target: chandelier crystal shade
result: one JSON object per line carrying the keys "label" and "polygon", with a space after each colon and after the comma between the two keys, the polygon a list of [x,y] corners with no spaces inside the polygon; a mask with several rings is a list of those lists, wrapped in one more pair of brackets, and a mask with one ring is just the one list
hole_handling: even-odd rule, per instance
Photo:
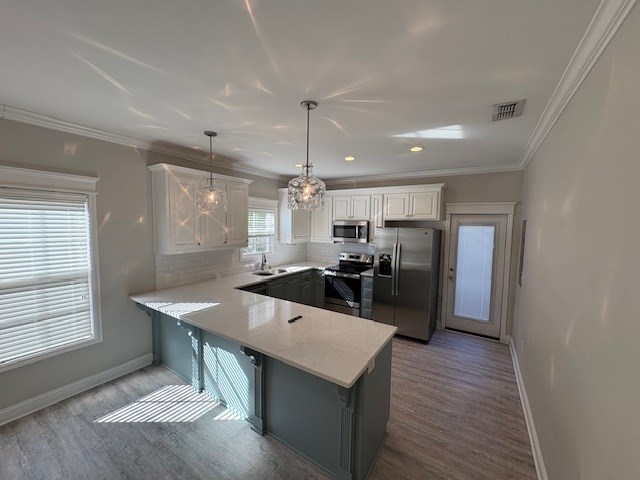
{"label": "chandelier crystal shade", "polygon": [[313,165],[309,163],[309,111],[318,107],[315,101],[308,100],[301,102],[301,107],[307,109],[307,140],[306,163],[302,168],[301,174],[288,182],[288,205],[290,209],[317,210],[322,210],[325,206],[325,197],[326,187],[325,183],[313,174]]}
{"label": "chandelier crystal shade", "polygon": [[216,185],[215,179],[213,177],[213,165],[212,142],[212,138],[218,135],[217,133],[212,131],[205,131],[204,134],[209,137],[210,148],[209,149],[209,154],[210,172],[207,186],[196,191],[196,206],[199,211],[204,213],[222,210],[227,211],[227,198],[226,191]]}

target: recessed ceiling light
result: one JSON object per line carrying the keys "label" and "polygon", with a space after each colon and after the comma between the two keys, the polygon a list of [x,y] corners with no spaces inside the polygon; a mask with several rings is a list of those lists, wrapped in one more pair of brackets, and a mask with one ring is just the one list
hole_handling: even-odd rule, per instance
{"label": "recessed ceiling light", "polygon": [[353,161],[355,160],[355,156],[349,155],[347,156],[345,156],[344,159],[346,161]]}
{"label": "recessed ceiling light", "polygon": [[295,163],[294,166],[296,168],[302,168],[303,166],[303,164],[301,163]]}
{"label": "recessed ceiling light", "polygon": [[414,146],[410,148],[411,153],[412,152],[420,152],[424,150],[424,147],[422,146]]}

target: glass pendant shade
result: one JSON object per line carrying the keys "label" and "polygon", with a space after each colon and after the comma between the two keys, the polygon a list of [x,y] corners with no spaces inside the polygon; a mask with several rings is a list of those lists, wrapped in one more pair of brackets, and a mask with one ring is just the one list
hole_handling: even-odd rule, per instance
{"label": "glass pendant shade", "polygon": [[227,195],[225,190],[217,186],[215,181],[213,178],[213,165],[212,142],[212,137],[217,136],[217,133],[212,131],[205,131],[204,134],[209,137],[210,148],[209,150],[210,172],[208,182],[208,186],[201,188],[196,191],[196,208],[201,212],[205,213],[214,212],[221,209],[225,211],[227,210]]}
{"label": "glass pendant shade", "polygon": [[306,150],[306,163],[302,168],[302,173],[297,177],[290,180],[288,184],[288,209],[317,210],[323,210],[325,206],[325,197],[326,187],[325,183],[314,175],[312,170],[313,165],[309,163],[309,112],[317,107],[317,102],[310,100],[304,100],[300,105],[307,110],[307,127]]}
{"label": "glass pendant shade", "polygon": [[196,190],[196,205],[198,210],[202,212],[214,212],[221,209],[225,211],[227,210],[227,198],[226,191],[217,186],[214,180],[210,180],[209,186]]}
{"label": "glass pendant shade", "polygon": [[290,209],[321,210],[325,208],[325,197],[326,187],[325,183],[314,175],[312,171],[313,165],[303,167],[302,173],[297,177],[289,181],[288,186],[288,203]]}

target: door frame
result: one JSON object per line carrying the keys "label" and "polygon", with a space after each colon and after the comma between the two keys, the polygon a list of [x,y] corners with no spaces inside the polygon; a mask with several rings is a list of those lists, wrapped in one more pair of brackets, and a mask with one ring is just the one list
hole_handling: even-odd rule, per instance
{"label": "door frame", "polygon": [[452,215],[507,215],[507,221],[506,238],[504,255],[503,290],[496,293],[496,301],[501,303],[500,332],[499,340],[503,343],[509,343],[511,337],[506,335],[508,308],[511,288],[510,279],[512,247],[515,207],[518,202],[486,202],[484,203],[445,203],[446,223],[444,257],[444,268],[441,276],[443,284],[442,311],[441,319],[442,329],[446,328],[446,321],[448,314],[449,283],[446,279],[446,274],[449,270],[449,259],[450,255],[452,226]]}

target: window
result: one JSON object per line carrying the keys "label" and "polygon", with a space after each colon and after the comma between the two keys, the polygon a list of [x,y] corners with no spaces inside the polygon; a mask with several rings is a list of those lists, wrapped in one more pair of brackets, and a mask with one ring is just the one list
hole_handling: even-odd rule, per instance
{"label": "window", "polygon": [[250,198],[249,204],[248,221],[248,246],[241,249],[241,259],[243,260],[263,254],[273,254],[275,241],[275,222],[276,214],[275,203],[267,200],[261,199]]}
{"label": "window", "polygon": [[0,370],[97,342],[101,339],[97,278],[95,236],[94,195],[85,193],[68,193],[0,187]]}

